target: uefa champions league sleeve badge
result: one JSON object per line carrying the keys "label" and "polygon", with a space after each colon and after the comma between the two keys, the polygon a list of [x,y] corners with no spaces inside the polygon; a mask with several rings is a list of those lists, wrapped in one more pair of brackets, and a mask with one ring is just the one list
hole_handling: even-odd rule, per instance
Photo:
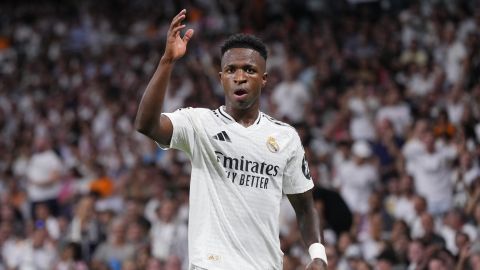
{"label": "uefa champions league sleeve badge", "polygon": [[279,150],[279,146],[275,138],[271,136],[270,135],[267,139],[267,143],[266,143],[268,150],[272,152],[273,153],[277,153]]}

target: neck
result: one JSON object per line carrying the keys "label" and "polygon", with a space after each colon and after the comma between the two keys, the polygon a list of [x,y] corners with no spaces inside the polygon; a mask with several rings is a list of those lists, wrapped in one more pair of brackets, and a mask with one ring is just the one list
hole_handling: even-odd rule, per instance
{"label": "neck", "polygon": [[225,110],[229,115],[233,117],[235,121],[245,127],[247,127],[253,124],[257,118],[259,113],[259,107],[258,103],[254,104],[248,108],[244,109],[236,108],[232,107],[228,102],[225,106]]}

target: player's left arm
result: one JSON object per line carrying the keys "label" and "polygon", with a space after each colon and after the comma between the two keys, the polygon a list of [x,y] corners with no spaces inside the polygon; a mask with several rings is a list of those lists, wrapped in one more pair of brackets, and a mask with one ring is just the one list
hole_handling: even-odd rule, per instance
{"label": "player's left arm", "polygon": [[[323,235],[320,226],[319,216],[314,206],[312,191],[309,190],[303,193],[293,194],[288,194],[287,196],[295,211],[298,225],[304,242],[309,249],[310,256],[313,258],[311,263],[307,266],[306,270],[320,270],[327,269],[325,250],[322,244],[323,242]],[[325,259],[321,259],[322,256]]]}

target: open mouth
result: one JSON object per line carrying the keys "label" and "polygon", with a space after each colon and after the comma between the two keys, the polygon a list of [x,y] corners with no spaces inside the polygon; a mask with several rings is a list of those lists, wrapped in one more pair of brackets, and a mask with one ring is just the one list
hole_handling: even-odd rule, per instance
{"label": "open mouth", "polygon": [[234,91],[234,95],[238,96],[240,96],[238,97],[243,96],[247,94],[247,91],[244,89],[239,89]]}

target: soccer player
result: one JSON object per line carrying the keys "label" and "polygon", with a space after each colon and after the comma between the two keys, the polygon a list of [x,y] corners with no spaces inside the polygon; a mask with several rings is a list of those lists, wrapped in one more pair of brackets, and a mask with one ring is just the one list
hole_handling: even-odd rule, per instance
{"label": "soccer player", "polygon": [[190,269],[236,269],[249,270],[282,269],[282,253],[279,240],[279,211],[282,194],[286,193],[295,211],[302,236],[312,258],[306,269],[326,269],[326,256],[317,213],[314,209],[311,191],[313,184],[298,133],[290,126],[274,119],[259,110],[259,96],[267,80],[266,66],[267,52],[265,45],[258,39],[250,35],[236,34],[227,39],[221,49],[222,56],[219,77],[225,93],[225,105],[217,109],[191,108],[180,109],[172,113],[161,113],[168,82],[175,62],[186,53],[186,47],[194,32],[189,28],[182,37],[180,32],[185,26],[182,22],[186,16],[186,9],[182,11],[173,18],[168,32],[165,51],[156,70],[147,87],[140,103],[135,125],[137,130],[157,142],[160,146],[184,151],[191,159],[192,167],[190,188],[189,239],[189,257]]}

